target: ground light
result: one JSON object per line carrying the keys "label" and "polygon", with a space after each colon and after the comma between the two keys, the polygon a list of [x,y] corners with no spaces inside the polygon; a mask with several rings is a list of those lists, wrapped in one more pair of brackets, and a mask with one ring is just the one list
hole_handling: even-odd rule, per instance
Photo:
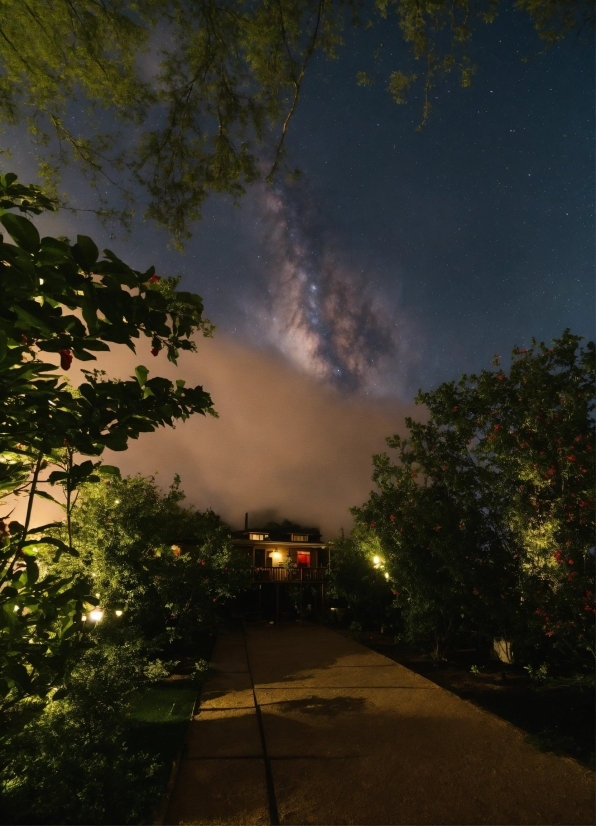
{"label": "ground light", "polygon": [[103,609],[97,608],[90,612],[89,617],[91,620],[97,623],[103,619],[104,613]]}
{"label": "ground light", "polygon": [[118,610],[115,611],[116,616],[118,617],[122,616],[123,612],[123,611],[118,609]]}

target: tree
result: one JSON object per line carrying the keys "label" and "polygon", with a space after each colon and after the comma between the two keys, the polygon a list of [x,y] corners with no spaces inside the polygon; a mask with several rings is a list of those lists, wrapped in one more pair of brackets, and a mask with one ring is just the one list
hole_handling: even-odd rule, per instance
{"label": "tree", "polygon": [[469,627],[512,638],[521,657],[541,656],[552,662],[562,658],[576,665],[585,657],[593,658],[594,590],[594,343],[581,347],[581,338],[567,331],[549,347],[534,340],[530,348],[515,348],[508,375],[500,366],[500,357],[495,357],[495,369],[462,378],[416,398],[431,411],[427,425],[408,420],[410,439],[391,438],[388,445],[399,450],[399,464],[392,463],[386,454],[374,457],[375,479],[380,488],[362,508],[353,509],[358,521],[379,536],[388,559],[388,566],[408,612],[422,612],[434,628],[456,628],[462,620]]}
{"label": "tree", "polygon": [[72,516],[73,539],[79,553],[78,557],[63,557],[57,565],[50,565],[50,570],[83,581],[91,577],[94,590],[105,613],[102,628],[108,627],[108,632],[141,639],[155,648],[160,649],[175,641],[191,642],[199,633],[209,631],[224,605],[242,588],[250,585],[250,569],[233,551],[229,528],[210,510],[203,512],[181,506],[185,496],[180,488],[180,479],[176,477],[168,492],[163,494],[153,478],[137,476],[128,479],[107,478],[96,484],[84,486]]}
{"label": "tree", "polygon": [[[174,364],[180,350],[195,350],[194,334],[212,335],[213,326],[204,317],[201,297],[177,290],[177,279],[160,279],[152,268],[143,273],[133,270],[107,249],[102,260],[92,239],[79,235],[75,244],[49,237],[41,238],[33,222],[15,212],[39,214],[56,206],[38,187],[20,185],[15,175],[0,176],[0,221],[15,243],[0,242],[0,492],[28,496],[25,524],[0,519],[0,697],[10,704],[24,694],[43,694],[60,677],[70,645],[80,631],[84,600],[94,601],[81,587],[51,575],[41,579],[36,557],[40,546],[51,546],[57,555],[78,553],[71,543],[71,517],[79,485],[99,480],[99,472],[117,474],[117,468],[101,467],[100,457],[104,449],[125,450],[129,439],[197,413],[214,415],[211,398],[200,386],[188,389],[182,379],[173,383],[159,376],[150,378],[146,367],[139,365],[132,380],[111,380],[101,371],[83,371],[84,381],[76,388],[63,379],[47,356],[59,358],[62,371],[69,371],[73,360],[94,361],[94,352],[110,350],[110,345],[125,345],[135,352],[135,339],[144,336],[154,357],[163,350]],[[50,534],[54,525],[32,525],[35,496],[54,499],[45,486],[62,485],[66,495],[67,542]],[[54,462],[57,467],[44,478],[44,471]],[[77,462],[79,454],[96,458]]]}
{"label": "tree", "polygon": [[[378,556],[380,549],[378,538],[370,535],[365,529],[357,527],[348,538],[343,538],[334,542],[332,547],[333,561],[327,581],[327,593],[329,598],[339,600],[343,620],[348,619],[359,624],[363,630],[377,629],[384,624],[392,624],[390,615],[393,599],[387,573]],[[374,562],[375,556],[379,559],[379,563]]]}
{"label": "tree", "polygon": [[[493,21],[500,7],[498,0],[431,0],[381,0],[361,6],[349,0],[262,0],[249,4],[236,0],[112,0],[108,3],[94,0],[32,0],[16,3],[4,1],[0,34],[0,117],[6,125],[26,124],[39,153],[41,174],[56,185],[61,167],[76,162],[94,185],[101,216],[130,220],[134,191],[138,186],[149,199],[145,216],[165,227],[180,241],[188,237],[190,224],[201,216],[201,206],[210,192],[224,192],[236,198],[263,173],[271,178],[283,158],[285,137],[298,104],[307,67],[316,52],[335,57],[347,26],[380,26],[387,44],[387,17],[396,12],[400,61],[387,79],[388,90],[397,103],[405,103],[408,89],[419,81],[424,94],[423,122],[430,112],[429,94],[439,76],[457,70],[462,86],[470,86],[475,67],[465,50],[478,24]],[[594,23],[592,0],[518,0],[515,7],[529,15],[545,45]],[[425,64],[423,71],[412,71],[410,57]],[[358,82],[366,85],[372,81],[365,71],[358,74]],[[101,193],[106,184],[113,193],[108,200]]]}
{"label": "tree", "polygon": [[503,522],[502,501],[475,463],[464,441],[455,432],[442,429],[434,419],[423,425],[407,418],[410,438],[393,437],[387,440],[390,447],[398,450],[398,463],[392,462],[387,454],[375,456],[373,479],[379,488],[363,507],[352,509],[370,566],[375,558],[381,560],[389,576],[408,642],[430,648],[435,659],[442,659],[463,635],[490,636],[510,636],[512,616],[520,603],[516,591],[518,565],[515,560],[513,537]]}

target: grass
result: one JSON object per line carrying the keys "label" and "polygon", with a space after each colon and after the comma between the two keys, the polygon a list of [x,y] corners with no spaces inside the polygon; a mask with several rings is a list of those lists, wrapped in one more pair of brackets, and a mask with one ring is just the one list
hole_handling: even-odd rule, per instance
{"label": "grass", "polygon": [[127,719],[130,726],[128,740],[134,748],[159,755],[164,764],[164,776],[166,780],[173,760],[177,757],[184,743],[188,728],[190,718],[198,692],[197,687],[187,684],[180,687],[178,680],[170,684],[159,683],[132,696],[127,713]]}

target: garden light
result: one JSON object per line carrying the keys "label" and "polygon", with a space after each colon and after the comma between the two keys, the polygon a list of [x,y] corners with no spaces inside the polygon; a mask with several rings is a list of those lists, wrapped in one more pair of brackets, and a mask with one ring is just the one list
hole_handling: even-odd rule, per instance
{"label": "garden light", "polygon": [[379,567],[382,561],[380,557],[377,555],[376,554],[373,558],[373,562],[375,566],[375,567]]}
{"label": "garden light", "polygon": [[86,622],[87,620],[87,616],[82,614],[81,619],[82,622]]}
{"label": "garden light", "polygon": [[104,615],[104,611],[100,608],[96,608],[90,612],[89,617],[91,620],[97,623],[101,621]]}
{"label": "garden light", "polygon": [[118,617],[122,616],[123,612],[123,611],[118,609],[118,610],[115,611],[116,616]]}
{"label": "garden light", "polygon": [[389,573],[387,572],[386,571],[384,575],[387,581],[388,579],[389,581]]}

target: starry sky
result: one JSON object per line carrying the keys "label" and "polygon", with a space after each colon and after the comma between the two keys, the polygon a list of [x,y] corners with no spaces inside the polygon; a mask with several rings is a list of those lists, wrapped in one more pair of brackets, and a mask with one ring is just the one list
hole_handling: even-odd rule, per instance
{"label": "starry sky", "polygon": [[[456,78],[437,84],[430,122],[418,132],[422,104],[416,94],[406,106],[395,106],[386,90],[387,76],[395,65],[390,26],[380,61],[371,59],[379,32],[351,36],[338,60],[319,58],[312,65],[288,139],[288,162],[302,171],[297,183],[256,184],[235,208],[226,198],[210,198],[183,254],[170,248],[166,234],[139,220],[130,237],[113,240],[89,217],[60,215],[46,220],[45,231],[89,234],[140,270],[154,263],[159,274],[183,274],[183,287],[200,293],[217,331],[215,341],[202,343],[195,361],[182,360],[179,372],[209,389],[222,416],[217,422],[187,424],[172,433],[146,437],[118,460],[127,472],[160,472],[164,485],[177,470],[190,500],[200,507],[212,506],[237,528],[248,509],[256,522],[271,515],[319,523],[328,537],[350,524],[347,508],[364,500],[370,488],[370,455],[383,449],[385,436],[401,431],[416,392],[487,366],[495,353],[506,357],[514,345],[555,337],[564,329],[594,338],[593,144],[594,50],[574,36],[543,54],[525,16],[509,12],[477,36],[470,50],[479,67],[470,90],[459,89]],[[24,179],[31,162],[21,143],[13,167]],[[356,73],[365,68],[376,82],[370,87],[356,86]]]}

